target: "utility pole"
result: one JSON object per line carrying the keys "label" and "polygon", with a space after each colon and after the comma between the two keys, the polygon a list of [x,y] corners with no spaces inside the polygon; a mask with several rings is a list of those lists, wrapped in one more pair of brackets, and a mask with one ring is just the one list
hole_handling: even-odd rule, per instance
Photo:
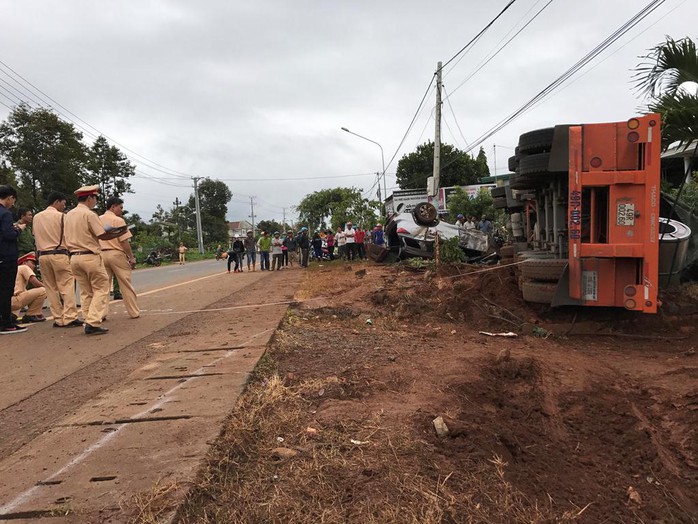
{"label": "utility pole", "polygon": [[255,224],[254,203],[254,197],[250,195],[249,199],[250,197],[251,214],[249,216],[251,219],[253,237],[255,237]]}
{"label": "utility pole", "polygon": [[434,196],[438,195],[440,180],[440,157],[441,135],[441,111],[442,101],[441,97],[442,81],[442,62],[438,62],[436,74],[437,75],[436,92],[435,121],[434,157],[433,168],[434,194],[429,196]]}
{"label": "utility pole", "polygon": [[201,220],[200,204],[198,186],[198,182],[200,179],[200,177],[193,177],[192,179],[194,183],[195,197],[195,208],[196,214],[197,232],[198,246],[200,254],[204,254],[203,238]]}
{"label": "utility pole", "polygon": [[496,161],[496,144],[493,144],[493,148],[494,166],[494,174],[493,172],[496,181],[497,172]]}
{"label": "utility pole", "polygon": [[282,227],[283,228],[285,232],[286,226],[286,214],[285,207],[282,208],[283,212]]}

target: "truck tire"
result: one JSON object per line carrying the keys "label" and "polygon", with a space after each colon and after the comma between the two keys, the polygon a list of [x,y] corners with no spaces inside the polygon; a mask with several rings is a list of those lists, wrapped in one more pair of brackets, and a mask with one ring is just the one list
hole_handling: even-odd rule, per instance
{"label": "truck tire", "polygon": [[518,174],[524,176],[535,176],[546,175],[549,173],[548,168],[550,153],[544,152],[545,153],[540,153],[528,155],[520,160]]}
{"label": "truck tire", "polygon": [[502,197],[506,197],[506,188],[503,186],[499,186],[491,189],[491,195],[493,198]]}
{"label": "truck tire", "polygon": [[530,179],[517,173],[510,177],[510,188],[520,190],[525,190],[533,188],[536,184]]}
{"label": "truck tire", "polygon": [[421,202],[413,209],[412,214],[416,223],[420,225],[430,227],[434,226],[439,223],[437,219],[438,215],[436,207],[430,203],[426,202]]}
{"label": "truck tire", "polygon": [[552,147],[554,132],[554,127],[548,128],[535,130],[522,134],[519,139],[518,152],[524,154],[533,154],[545,152],[549,152]]}
{"label": "truck tire", "polygon": [[521,265],[521,274],[527,278],[547,282],[557,282],[563,274],[564,270],[568,263],[568,259],[529,259]]}
{"label": "truck tire", "polygon": [[493,207],[496,209],[506,209],[507,207],[507,199],[504,197],[498,197],[493,199]]}
{"label": "truck tire", "polygon": [[554,297],[556,291],[557,285],[556,283],[542,282],[523,280],[521,283],[521,289],[524,301],[535,303],[546,304],[550,305]]}
{"label": "truck tire", "polygon": [[499,254],[500,253],[501,258],[509,258],[509,257],[513,258],[516,253],[516,249],[515,246],[511,245],[505,245],[500,248]]}
{"label": "truck tire", "polygon": [[516,156],[510,156],[508,160],[508,169],[513,172],[515,171],[518,166],[519,160],[520,159]]}

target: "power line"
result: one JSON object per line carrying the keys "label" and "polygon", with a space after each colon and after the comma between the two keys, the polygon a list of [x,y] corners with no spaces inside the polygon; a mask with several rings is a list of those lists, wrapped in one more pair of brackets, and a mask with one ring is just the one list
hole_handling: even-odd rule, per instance
{"label": "power line", "polygon": [[486,140],[517,118],[527,110],[541,101],[549,94],[555,90],[606,49],[617,40],[664,3],[667,0],[653,0],[605,39],[586,55],[522,106],[478,138],[465,152],[469,152],[476,148]]}
{"label": "power line", "polygon": [[517,0],[510,0],[506,6],[501,10],[497,16],[490,21],[481,31],[462,48],[452,57],[442,65],[441,70],[447,66],[456,58],[473,44],[495,23]]}
{"label": "power line", "polygon": [[[461,137],[462,137],[465,144],[466,148],[469,147],[467,139],[466,139],[460,126],[454,110],[451,104],[449,96],[447,93],[445,98],[447,102],[451,112],[454,118],[455,122],[456,125]],[[444,85],[442,83],[442,88],[444,91],[446,94],[446,90]]]}
{"label": "power line", "polygon": [[[161,165],[157,163],[121,144],[98,129],[84,120],[47,94],[24,77],[3,61],[0,59],[0,71],[19,85],[26,91],[35,96],[50,108],[58,113],[81,129],[89,136],[95,136],[92,132],[88,131],[85,127],[77,123],[74,119],[81,122],[107,139],[133,155],[142,159],[139,163],[145,163],[150,169],[177,176],[182,179],[188,179],[191,175],[179,172]],[[64,113],[54,107],[48,101],[52,102],[73,117],[75,119],[69,117]],[[19,82],[17,78],[21,79],[24,85]],[[10,70],[11,74],[6,71]]]}
{"label": "power line", "polygon": [[501,52],[505,48],[543,12],[554,0],[549,0],[541,9],[505,43],[490,56],[478,65],[476,69],[459,84],[451,93],[452,94],[459,89]]}

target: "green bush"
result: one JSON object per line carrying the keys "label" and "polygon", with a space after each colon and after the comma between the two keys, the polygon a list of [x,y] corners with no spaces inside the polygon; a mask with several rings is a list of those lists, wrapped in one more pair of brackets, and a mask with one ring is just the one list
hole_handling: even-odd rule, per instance
{"label": "green bush", "polygon": [[439,255],[440,262],[444,264],[455,264],[465,262],[466,259],[465,254],[459,245],[459,237],[454,237],[441,243]]}

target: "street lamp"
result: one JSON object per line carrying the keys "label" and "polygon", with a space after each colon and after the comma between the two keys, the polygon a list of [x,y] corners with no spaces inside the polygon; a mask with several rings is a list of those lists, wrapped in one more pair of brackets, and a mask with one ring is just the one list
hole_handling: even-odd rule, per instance
{"label": "street lamp", "polygon": [[341,130],[358,137],[368,141],[376,145],[380,148],[381,153],[382,169],[382,175],[383,179],[384,191],[383,199],[387,199],[387,192],[386,175],[385,171],[386,171],[384,160],[384,154],[382,146],[377,142],[368,138],[358,134],[351,131],[345,127],[341,127]]}

